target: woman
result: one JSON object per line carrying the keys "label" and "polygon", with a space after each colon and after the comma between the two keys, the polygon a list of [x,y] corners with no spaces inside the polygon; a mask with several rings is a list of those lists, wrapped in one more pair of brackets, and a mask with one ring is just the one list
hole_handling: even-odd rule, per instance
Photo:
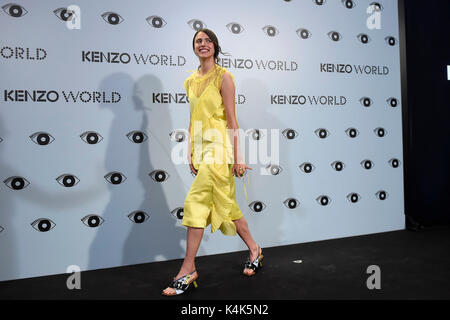
{"label": "woman", "polygon": [[193,49],[200,62],[199,68],[185,80],[184,84],[190,103],[191,114],[189,128],[189,151],[188,159],[191,170],[196,176],[184,203],[184,216],[182,222],[187,228],[187,237],[186,254],[181,268],[169,287],[163,290],[162,294],[169,296],[181,294],[187,290],[191,284],[197,285],[195,280],[199,277],[195,266],[195,258],[206,226],[211,225],[211,233],[218,229],[225,235],[239,235],[248,247],[250,252],[243,273],[248,276],[254,275],[260,266],[263,258],[261,249],[252,238],[246,221],[235,199],[235,186],[234,175],[241,178],[249,167],[243,162],[239,148],[238,124],[236,119],[234,78],[227,70],[218,65],[218,54],[222,52],[215,34],[210,29],[200,29],[195,34],[193,40]]}

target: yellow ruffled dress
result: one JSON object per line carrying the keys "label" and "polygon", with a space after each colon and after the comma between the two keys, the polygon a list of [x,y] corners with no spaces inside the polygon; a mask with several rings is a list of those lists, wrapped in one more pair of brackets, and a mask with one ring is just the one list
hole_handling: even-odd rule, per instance
{"label": "yellow ruffled dress", "polygon": [[[193,165],[198,172],[184,202],[184,213],[182,225],[192,227],[204,228],[211,224],[211,234],[218,229],[225,235],[236,235],[236,228],[233,220],[239,219],[243,216],[235,198],[235,182],[232,170],[234,161],[233,149],[230,137],[226,131],[227,123],[225,109],[220,90],[224,73],[229,71],[216,64],[206,75],[200,75],[196,70],[185,80],[184,84],[190,104],[191,124],[190,136],[192,159]],[[234,83],[234,76],[230,74]]]}

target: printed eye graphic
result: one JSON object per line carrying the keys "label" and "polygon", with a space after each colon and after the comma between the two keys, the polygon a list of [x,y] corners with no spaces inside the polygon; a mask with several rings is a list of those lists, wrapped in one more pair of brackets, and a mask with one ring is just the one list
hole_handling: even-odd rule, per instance
{"label": "printed eye graphic", "polygon": [[312,36],[311,32],[306,29],[302,28],[301,28],[296,31],[296,32],[299,37],[303,39],[307,39],[311,37]]}
{"label": "printed eye graphic", "polygon": [[253,202],[249,204],[250,209],[254,212],[258,213],[262,211],[266,208],[266,206],[263,202],[259,201],[253,201]]}
{"label": "printed eye graphic", "polygon": [[0,228],[0,234],[4,229],[1,225]]}
{"label": "printed eye graphic", "polygon": [[80,138],[85,142],[89,144],[96,144],[103,140],[103,137],[99,134],[97,132],[91,131],[86,131],[80,135]]}
{"label": "printed eye graphic", "polygon": [[126,180],[127,178],[122,173],[113,171],[109,173],[104,176],[105,180],[110,183],[115,185],[120,184]]}
{"label": "printed eye graphic", "polygon": [[263,133],[258,129],[250,129],[245,132],[247,136],[248,135],[252,137],[251,138],[255,140],[259,140],[263,137],[264,137]]}
{"label": "printed eye graphic", "polygon": [[30,183],[28,180],[22,177],[18,176],[13,176],[8,178],[3,181],[8,187],[14,190],[19,190],[23,189],[29,185]]}
{"label": "printed eye graphic", "polygon": [[326,195],[320,195],[320,196],[316,198],[316,200],[320,205],[325,206],[329,204],[330,202],[331,204],[331,198],[330,198]]}
{"label": "printed eye graphic", "polygon": [[269,174],[273,175],[277,175],[283,171],[283,170],[279,165],[273,164],[274,165],[269,165],[265,167],[265,168]]}
{"label": "printed eye graphic", "polygon": [[93,228],[97,227],[103,223],[104,221],[104,219],[103,218],[99,216],[94,214],[90,214],[82,218],[81,221],[87,226]]}
{"label": "printed eye graphic", "polygon": [[379,191],[375,193],[375,197],[376,195],[377,199],[382,200],[386,200],[388,198],[388,194],[387,192],[383,190],[379,190]]}
{"label": "printed eye graphic", "polygon": [[283,202],[286,207],[290,209],[294,209],[300,205],[300,203],[297,199],[293,198],[289,198],[287,199]]}
{"label": "printed eye graphic", "polygon": [[155,28],[161,28],[167,24],[165,20],[161,17],[154,15],[147,17],[146,20],[149,25]]}
{"label": "printed eye graphic", "polygon": [[267,25],[262,28],[262,29],[267,36],[273,37],[280,33],[279,32],[277,28],[273,26],[269,25]]}
{"label": "printed eye graphic", "polygon": [[331,163],[331,167],[335,170],[338,171],[338,172],[343,170],[345,166],[343,162],[341,161],[333,161],[335,162]]}
{"label": "printed eye graphic", "polygon": [[232,22],[226,25],[226,27],[234,34],[239,34],[243,32],[244,30],[244,29],[241,24],[234,22]]}
{"label": "printed eye graphic", "polygon": [[384,137],[387,133],[387,131],[383,128],[379,127],[374,129],[374,133],[379,137]]}
{"label": "printed eye graphic", "polygon": [[300,170],[301,170],[306,173],[311,173],[315,168],[316,167],[312,164],[308,162],[305,162],[303,163],[299,166]]}
{"label": "printed eye graphic", "polygon": [[368,6],[372,6],[374,11],[378,11],[379,12],[383,10],[383,6],[379,3],[377,2],[373,2]]}
{"label": "printed eye graphic", "polygon": [[2,140],[4,139],[0,138],[0,142],[4,141]]}
{"label": "printed eye graphic", "polygon": [[345,131],[346,133],[350,138],[354,138],[359,135],[359,131],[355,128],[349,128]]}
{"label": "printed eye graphic", "polygon": [[60,20],[65,21],[71,21],[74,16],[75,16],[75,12],[73,10],[69,10],[66,8],[57,8],[59,9],[55,9],[53,12]]}
{"label": "printed eye graphic", "polygon": [[198,31],[200,29],[207,28],[206,24],[200,20],[198,19],[192,19],[187,22],[188,24],[193,30]]}
{"label": "printed eye graphic", "polygon": [[113,12],[106,12],[102,14],[101,13],[101,17],[108,23],[112,25],[116,25],[121,23],[125,20],[117,13]]}
{"label": "printed eye graphic", "polygon": [[356,5],[354,1],[352,0],[341,0],[342,4],[348,9],[351,9],[355,7]]}
{"label": "printed eye graphic", "polygon": [[46,232],[54,228],[55,227],[55,223],[51,220],[47,218],[39,218],[41,219],[37,219],[31,223],[31,226],[36,230],[42,232]]}
{"label": "printed eye graphic", "polygon": [[39,145],[47,145],[54,141],[55,140],[49,133],[43,132],[36,132],[29,136],[31,140],[35,143]]}
{"label": "printed eye graphic", "polygon": [[152,179],[157,182],[162,182],[168,180],[169,176],[168,173],[163,170],[155,170],[150,173],[149,174]]}
{"label": "printed eye graphic", "polygon": [[142,223],[149,219],[149,215],[143,211],[137,210],[138,211],[134,211],[127,215],[127,216],[132,222],[137,223],[137,224]]}
{"label": "printed eye graphic", "polygon": [[323,128],[319,128],[314,131],[317,136],[322,139],[323,139],[327,138],[330,134],[330,133],[327,129]]}
{"label": "printed eye graphic", "polygon": [[366,34],[360,34],[356,36],[358,37],[357,38],[361,43],[366,44],[370,42],[371,40],[371,38]]}
{"label": "printed eye graphic", "polygon": [[388,161],[388,162],[393,168],[397,168],[399,167],[401,163],[400,160],[396,159],[397,158],[393,158]]}
{"label": "printed eye graphic", "polygon": [[313,2],[314,3],[319,6],[324,5],[326,2],[326,0],[312,0]]}
{"label": "printed eye graphic", "polygon": [[176,208],[169,213],[174,216],[176,218],[180,220],[183,219],[184,213],[184,209],[183,207],[180,207]]}
{"label": "printed eye graphic", "polygon": [[370,99],[372,98],[367,97],[363,97],[359,100],[361,104],[365,107],[370,107],[373,103],[374,102]]}
{"label": "printed eye graphic", "polygon": [[336,42],[341,40],[342,39],[342,35],[339,32],[335,31],[331,31],[327,33],[327,34],[331,40],[332,40]]}
{"label": "printed eye graphic", "polygon": [[71,174],[63,174],[56,178],[56,179],[59,184],[65,187],[72,187],[77,184],[80,180],[75,176]]}
{"label": "printed eye graphic", "polygon": [[188,134],[187,130],[174,130],[169,134],[171,141],[178,142],[183,142],[187,138]]}
{"label": "printed eye graphic", "polygon": [[346,196],[348,200],[352,203],[354,203],[358,202],[361,198],[361,196],[357,193],[351,193]]}
{"label": "printed eye graphic", "polygon": [[296,138],[299,134],[294,129],[288,128],[284,130],[283,129],[282,133],[285,138],[289,140],[292,140]]}
{"label": "printed eye graphic", "polygon": [[385,39],[385,41],[389,44],[387,45],[394,46],[395,46],[397,41],[396,40],[393,36],[387,36]]}
{"label": "printed eye graphic", "polygon": [[3,11],[9,15],[9,16],[18,18],[24,16],[28,11],[23,7],[17,4],[11,3],[10,3],[3,6],[2,7]]}
{"label": "printed eye graphic", "polygon": [[370,160],[368,159],[363,160],[361,163],[360,163],[363,168],[368,170],[374,167],[374,163]]}
{"label": "printed eye graphic", "polygon": [[134,142],[135,143],[141,143],[147,140],[148,138],[148,137],[145,132],[139,131],[132,131],[127,134],[126,135],[130,141]]}
{"label": "printed eye graphic", "polygon": [[394,108],[398,106],[398,100],[395,98],[392,97],[387,100],[388,105]]}

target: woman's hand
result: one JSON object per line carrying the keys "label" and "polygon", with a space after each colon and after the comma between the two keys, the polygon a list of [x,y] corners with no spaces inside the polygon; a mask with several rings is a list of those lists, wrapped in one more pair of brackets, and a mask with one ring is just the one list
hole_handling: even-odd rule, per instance
{"label": "woman's hand", "polygon": [[191,172],[195,175],[197,175],[197,171],[194,167],[192,163],[192,155],[190,152],[188,156],[188,161],[190,168]]}
{"label": "woman's hand", "polygon": [[233,166],[233,170],[232,170],[234,175],[239,178],[243,176],[245,173],[247,169],[253,170],[252,169],[252,168],[247,166],[245,163],[235,163]]}

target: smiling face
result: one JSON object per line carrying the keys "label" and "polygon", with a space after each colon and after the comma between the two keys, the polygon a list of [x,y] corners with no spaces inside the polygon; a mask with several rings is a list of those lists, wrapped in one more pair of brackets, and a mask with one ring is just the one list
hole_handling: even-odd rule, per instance
{"label": "smiling face", "polygon": [[194,40],[194,51],[196,55],[200,58],[204,58],[205,59],[211,57],[213,57],[215,52],[213,42],[206,33],[202,32],[199,32],[196,36]]}

